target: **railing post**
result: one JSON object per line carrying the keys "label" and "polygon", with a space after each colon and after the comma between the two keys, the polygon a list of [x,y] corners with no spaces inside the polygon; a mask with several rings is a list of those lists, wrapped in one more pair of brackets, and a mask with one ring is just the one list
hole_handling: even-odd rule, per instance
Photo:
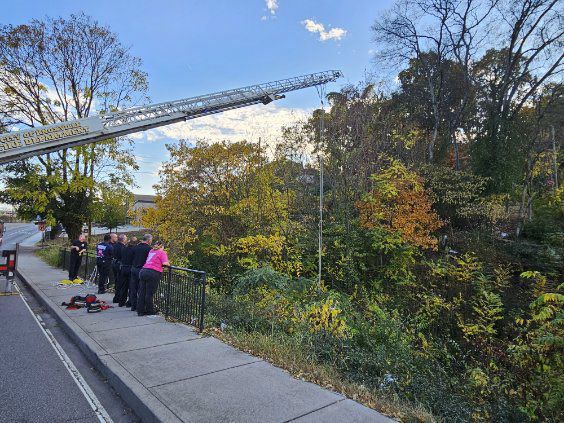
{"label": "railing post", "polygon": [[84,253],[86,257],[85,258],[85,267],[84,280],[86,280],[89,276],[88,270],[89,256],[88,251],[87,251]]}
{"label": "railing post", "polygon": [[206,287],[206,273],[204,272],[202,277],[201,296],[201,303],[199,321],[199,331],[202,332],[204,327],[204,315],[205,311]]}
{"label": "railing post", "polygon": [[170,297],[171,295],[172,275],[172,267],[168,266],[168,282],[166,286],[165,295],[165,318],[168,318],[170,310],[169,311],[171,299]]}

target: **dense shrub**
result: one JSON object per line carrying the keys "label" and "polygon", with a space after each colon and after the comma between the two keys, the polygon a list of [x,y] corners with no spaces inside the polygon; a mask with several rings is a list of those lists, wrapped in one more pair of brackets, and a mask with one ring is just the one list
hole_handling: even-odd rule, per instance
{"label": "dense shrub", "polygon": [[259,287],[266,287],[279,290],[284,289],[288,286],[289,278],[286,276],[276,271],[270,267],[263,267],[261,268],[248,270],[236,279],[234,289],[234,293],[238,295],[247,293],[248,292]]}

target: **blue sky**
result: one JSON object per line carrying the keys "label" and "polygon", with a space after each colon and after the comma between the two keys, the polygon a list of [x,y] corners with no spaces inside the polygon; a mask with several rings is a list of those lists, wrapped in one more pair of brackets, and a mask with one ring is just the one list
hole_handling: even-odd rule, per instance
{"label": "blue sky", "polygon": [[[60,0],[25,1],[1,0],[1,23],[20,24],[34,18],[66,16],[72,13],[84,12],[112,28],[124,44],[131,47],[131,53],[143,59],[143,69],[149,73],[149,95],[152,102],[160,102],[329,69],[341,69],[346,77],[327,89],[334,90],[346,82],[356,83],[365,79],[366,74],[380,71],[371,58],[373,46],[370,28],[377,16],[391,6],[391,0],[191,0],[132,1],[120,0],[74,1]],[[133,190],[139,193],[153,193],[152,185],[158,181],[157,173],[160,162],[166,158],[164,144],[179,138],[205,138],[212,141],[262,137],[271,143],[275,142],[281,125],[295,121],[320,103],[316,90],[312,88],[299,92],[289,93],[286,99],[267,106],[258,106],[163,128],[136,135],[134,152],[142,169],[136,175],[138,187]]]}

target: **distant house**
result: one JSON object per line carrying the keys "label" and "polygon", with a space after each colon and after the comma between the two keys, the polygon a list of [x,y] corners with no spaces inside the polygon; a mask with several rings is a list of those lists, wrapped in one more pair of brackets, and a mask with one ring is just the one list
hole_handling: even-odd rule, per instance
{"label": "distant house", "polygon": [[140,221],[147,209],[155,207],[155,200],[156,196],[150,195],[134,194],[134,199],[133,204],[130,209],[130,215],[133,221],[137,223]]}

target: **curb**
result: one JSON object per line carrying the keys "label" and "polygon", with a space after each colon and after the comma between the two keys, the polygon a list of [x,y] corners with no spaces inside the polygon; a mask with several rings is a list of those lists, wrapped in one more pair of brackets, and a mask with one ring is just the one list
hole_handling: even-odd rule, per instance
{"label": "curb", "polygon": [[114,359],[106,352],[85,332],[61,310],[39,289],[34,286],[20,269],[16,268],[15,274],[33,294],[36,299],[53,315],[66,333],[85,355],[88,361],[102,374],[107,378],[109,383],[127,404],[131,407],[142,422],[182,422],[179,418],[174,414],[131,375]]}

